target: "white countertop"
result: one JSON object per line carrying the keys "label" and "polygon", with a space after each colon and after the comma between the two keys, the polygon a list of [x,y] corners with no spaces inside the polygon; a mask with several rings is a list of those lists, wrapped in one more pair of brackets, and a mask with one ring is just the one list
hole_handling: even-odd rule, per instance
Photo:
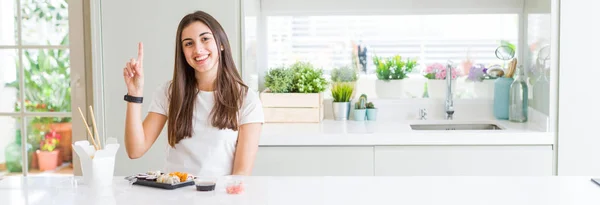
{"label": "white countertop", "polygon": [[[325,120],[320,123],[265,123],[259,146],[365,146],[388,145],[554,145],[554,133],[544,131],[533,123],[516,123],[498,120],[473,120],[469,121],[457,120],[390,121],[343,121]],[[443,130],[412,130],[410,124],[495,124],[500,126],[503,130],[453,130],[449,131]]]}
{"label": "white countertop", "polygon": [[81,182],[80,178],[75,178],[77,186],[71,184],[73,177],[61,177],[48,176],[44,177],[10,177],[0,180],[0,204],[6,205],[19,204],[43,205],[62,204],[100,204],[104,205],[121,204],[178,204],[221,204],[300,205],[342,204],[346,205],[385,204],[405,204],[418,205],[422,204],[497,205],[573,205],[600,204],[600,187],[589,180],[592,177],[569,177],[565,176],[539,177],[249,177],[244,180],[246,191],[239,195],[228,195],[219,182],[215,192],[197,192],[193,186],[172,190],[165,190],[135,185],[131,186],[123,177],[115,177],[112,187],[100,190],[91,189]]}

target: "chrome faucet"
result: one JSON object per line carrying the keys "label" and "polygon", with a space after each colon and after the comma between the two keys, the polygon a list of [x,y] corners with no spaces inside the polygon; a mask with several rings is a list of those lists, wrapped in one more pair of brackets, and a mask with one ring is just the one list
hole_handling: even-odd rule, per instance
{"label": "chrome faucet", "polygon": [[453,62],[449,60],[447,64],[446,73],[447,92],[446,96],[445,105],[446,119],[449,120],[453,119],[454,109],[453,101],[452,84],[452,72]]}

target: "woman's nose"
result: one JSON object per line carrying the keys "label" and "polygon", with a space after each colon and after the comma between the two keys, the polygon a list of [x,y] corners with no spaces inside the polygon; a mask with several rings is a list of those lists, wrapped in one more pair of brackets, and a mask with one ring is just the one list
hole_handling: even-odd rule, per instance
{"label": "woman's nose", "polygon": [[196,54],[200,54],[204,52],[205,50],[204,45],[199,42],[195,44],[195,48],[194,51]]}

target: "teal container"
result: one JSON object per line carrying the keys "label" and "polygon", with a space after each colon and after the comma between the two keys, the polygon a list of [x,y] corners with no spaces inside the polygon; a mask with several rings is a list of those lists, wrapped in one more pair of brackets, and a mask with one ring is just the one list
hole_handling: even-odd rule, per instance
{"label": "teal container", "polygon": [[366,110],[367,120],[371,121],[375,121],[377,118],[377,109],[375,108],[373,109],[368,109]]}
{"label": "teal container", "polygon": [[353,109],[354,115],[354,120],[357,121],[364,121],[366,117],[366,109],[355,109],[354,111]]}
{"label": "teal container", "polygon": [[494,102],[493,106],[495,118],[501,120],[509,120],[509,109],[510,95],[510,91],[511,85],[514,80],[513,78],[508,78],[503,77],[496,79],[494,86]]}

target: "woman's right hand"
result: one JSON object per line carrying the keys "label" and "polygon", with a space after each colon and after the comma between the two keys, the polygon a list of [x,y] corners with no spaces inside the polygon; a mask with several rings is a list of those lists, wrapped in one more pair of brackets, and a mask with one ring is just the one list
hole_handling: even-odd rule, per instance
{"label": "woman's right hand", "polygon": [[132,58],[129,62],[126,63],[126,66],[123,71],[125,81],[129,95],[136,97],[142,97],[143,93],[144,80],[143,71],[143,44],[140,42],[138,45],[138,56],[137,60]]}

